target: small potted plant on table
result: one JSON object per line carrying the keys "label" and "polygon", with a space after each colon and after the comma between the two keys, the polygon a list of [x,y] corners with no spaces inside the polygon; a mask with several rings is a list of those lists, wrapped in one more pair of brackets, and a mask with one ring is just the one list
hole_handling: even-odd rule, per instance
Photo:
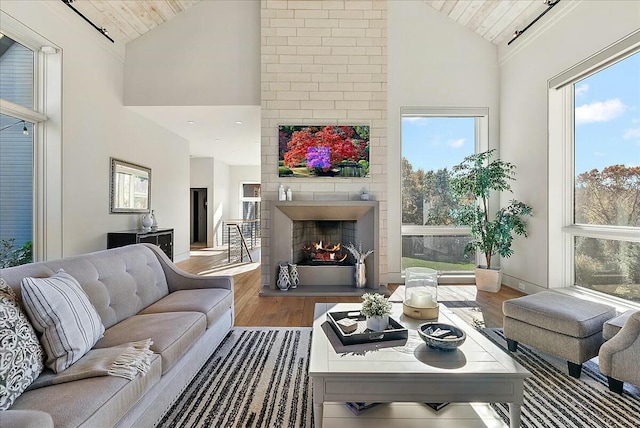
{"label": "small potted plant on table", "polygon": [[382,294],[372,293],[365,293],[362,297],[363,302],[361,312],[362,315],[366,316],[367,324],[367,329],[374,331],[384,331],[389,325],[389,315],[392,309],[392,305]]}

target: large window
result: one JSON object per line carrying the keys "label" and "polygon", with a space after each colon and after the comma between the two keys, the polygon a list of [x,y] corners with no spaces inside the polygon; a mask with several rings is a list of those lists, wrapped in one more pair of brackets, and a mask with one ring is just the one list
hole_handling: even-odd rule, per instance
{"label": "large window", "polygon": [[403,111],[401,124],[402,148],[402,272],[408,267],[428,267],[446,273],[465,273],[473,270],[476,261],[473,255],[465,257],[464,248],[470,238],[469,229],[465,227],[456,227],[449,213],[456,205],[449,188],[452,167],[462,161],[464,157],[473,154],[482,146],[481,142],[486,134],[486,114],[484,110],[475,111],[461,110],[453,111],[412,109]]}
{"label": "large window", "polygon": [[604,229],[627,229],[630,234],[640,235],[640,51],[573,83],[574,109],[574,225],[582,226],[582,236],[575,236],[574,268],[576,285],[582,286],[620,297],[640,302],[640,243],[630,242],[623,236],[619,239],[603,239],[592,233]]}
{"label": "large window", "polygon": [[[60,120],[61,92],[61,56],[58,48],[0,10],[0,267],[25,263],[29,261],[61,256],[61,150]],[[55,126],[46,126],[51,116]]]}
{"label": "large window", "polygon": [[34,52],[7,36],[1,36],[0,41],[0,96],[3,102],[7,102],[15,107],[12,114],[0,114],[0,267],[5,267],[30,262],[32,258],[34,200],[33,195],[34,148],[33,143],[33,125],[22,110],[34,111]]}
{"label": "large window", "polygon": [[[550,211],[549,248],[550,284],[569,284],[631,301],[640,302],[640,77],[640,32],[613,45],[554,78],[549,82],[550,174]],[[556,178],[562,181],[563,186],[558,186]],[[563,231],[558,235],[558,225]]]}

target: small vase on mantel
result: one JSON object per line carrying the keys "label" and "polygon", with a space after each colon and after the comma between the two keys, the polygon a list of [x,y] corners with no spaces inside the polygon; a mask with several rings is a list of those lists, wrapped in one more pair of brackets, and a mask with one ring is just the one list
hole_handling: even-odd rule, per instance
{"label": "small vase on mantel", "polygon": [[370,316],[366,317],[366,321],[367,329],[374,331],[382,331],[386,330],[389,325],[389,314],[379,316]]}

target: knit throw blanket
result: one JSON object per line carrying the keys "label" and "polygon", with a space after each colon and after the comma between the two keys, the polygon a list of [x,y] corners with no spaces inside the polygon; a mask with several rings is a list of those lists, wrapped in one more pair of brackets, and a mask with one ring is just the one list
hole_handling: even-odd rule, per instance
{"label": "knit throw blanket", "polygon": [[142,341],[128,343],[107,348],[92,349],[79,360],[67,369],[57,374],[49,369],[44,370],[40,376],[30,385],[29,390],[98,376],[116,376],[131,380],[139,374],[145,374],[149,369],[153,353],[150,349],[152,342],[150,338]]}

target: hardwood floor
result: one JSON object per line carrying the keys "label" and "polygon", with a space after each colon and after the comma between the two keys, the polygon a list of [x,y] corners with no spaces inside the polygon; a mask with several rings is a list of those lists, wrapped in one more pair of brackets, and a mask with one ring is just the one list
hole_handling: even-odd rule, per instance
{"label": "hardwood floor", "polygon": [[[263,326],[286,327],[313,326],[314,304],[320,302],[349,302],[356,303],[361,301],[360,297],[289,297],[282,291],[282,296],[270,297],[260,297],[261,279],[259,262],[220,267],[219,263],[220,255],[200,251],[193,254],[190,259],[177,263],[179,267],[188,272],[201,275],[212,275],[229,274],[234,276],[235,292],[235,326]],[[475,286],[458,285],[438,286],[438,300],[470,324],[491,327],[502,327],[502,303],[506,300],[524,295],[519,291],[503,285],[498,293],[477,291]],[[393,292],[398,285],[391,284],[387,287]]]}

